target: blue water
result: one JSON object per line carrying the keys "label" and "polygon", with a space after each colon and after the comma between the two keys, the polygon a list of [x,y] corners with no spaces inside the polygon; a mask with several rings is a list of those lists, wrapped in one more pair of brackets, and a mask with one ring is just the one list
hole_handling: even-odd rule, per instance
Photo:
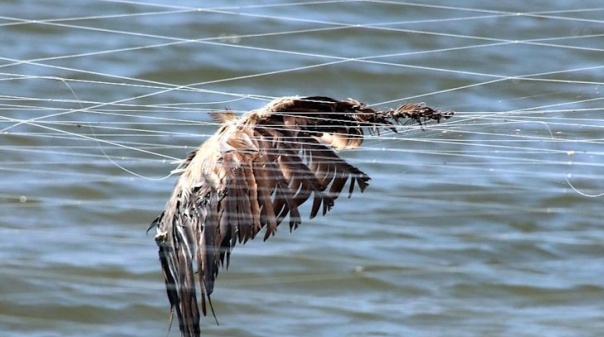
{"label": "blue water", "polygon": [[[587,197],[604,193],[601,168],[604,134],[601,105],[603,7],[598,2],[550,1],[484,3],[476,1],[406,3],[357,1],[298,4],[234,2],[225,6],[184,1],[135,3],[95,1],[5,1],[0,8],[0,264],[0,329],[4,336],[166,336],[168,328],[169,309],[152,235],[144,232],[168,199],[175,178],[162,179],[174,168],[172,161],[185,155],[216,130],[206,112],[228,107],[240,113],[261,106],[274,97],[299,94],[353,98],[381,107],[419,101],[457,113],[447,123],[369,138],[362,150],[342,152],[343,157],[373,177],[367,192],[340,199],[327,217],[308,220],[292,235],[284,227],[268,242],[252,242],[235,248],[229,271],[220,272],[213,299],[221,326],[216,326],[211,318],[202,319],[204,335],[218,336],[600,336],[604,330],[603,231],[600,221],[601,197]],[[168,335],[178,336],[176,324]]]}

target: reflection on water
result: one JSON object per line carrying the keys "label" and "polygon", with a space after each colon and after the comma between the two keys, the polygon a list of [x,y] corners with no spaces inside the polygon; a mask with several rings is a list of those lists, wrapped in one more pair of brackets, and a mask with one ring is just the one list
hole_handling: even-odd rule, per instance
{"label": "reflection on water", "polygon": [[[373,177],[367,192],[340,200],[327,217],[306,221],[293,235],[285,227],[269,242],[253,242],[235,249],[229,272],[221,271],[213,298],[221,325],[215,326],[211,318],[202,321],[206,335],[229,336],[596,336],[604,329],[602,263],[604,233],[598,220],[601,198],[584,197],[569,187],[566,177],[585,194],[602,194],[599,139],[604,138],[599,108],[601,50],[593,47],[602,10],[569,11],[585,5],[578,2],[533,3],[489,5],[473,1],[455,2],[458,8],[360,2],[278,6],[263,5],[207,11],[186,10],[185,6],[200,6],[184,0],[175,5],[152,6],[89,1],[85,6],[26,1],[3,4],[0,100],[1,239],[0,326],[7,336],[164,336],[168,328],[169,310],[152,236],[144,232],[169,195],[174,178],[160,180],[174,167],[170,162],[183,156],[215,130],[205,112],[226,107],[244,111],[263,105],[266,97],[296,94],[353,97],[369,103],[419,101],[458,112],[455,118],[444,124],[368,140],[362,150],[342,154]],[[42,118],[16,126],[14,119]],[[20,23],[18,19],[57,20]],[[517,15],[545,11],[559,14]]]}

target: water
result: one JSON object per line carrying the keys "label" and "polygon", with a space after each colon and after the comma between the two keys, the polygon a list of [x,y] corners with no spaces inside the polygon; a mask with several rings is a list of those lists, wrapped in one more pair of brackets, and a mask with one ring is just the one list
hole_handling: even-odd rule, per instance
{"label": "water", "polygon": [[[184,155],[215,131],[206,112],[227,107],[243,112],[263,105],[270,96],[319,94],[391,106],[407,101],[424,101],[433,106],[457,111],[456,117],[445,124],[366,141],[364,149],[342,155],[373,177],[367,192],[340,199],[329,216],[306,221],[294,234],[281,227],[277,237],[236,247],[229,270],[220,273],[213,299],[221,326],[216,326],[211,318],[201,320],[205,336],[599,336],[604,329],[603,232],[600,222],[600,199],[583,196],[571,188],[565,177],[582,192],[594,195],[603,192],[601,160],[603,134],[601,112],[602,8],[580,1],[484,2],[465,0],[444,7],[386,2],[341,2],[282,6],[241,2],[210,11],[194,10],[195,1],[140,3],[107,2],[5,1],[0,12],[0,109],[0,246],[0,328],[5,336],[165,336],[168,329],[168,305],[152,235],[144,232],[169,196],[174,179],[163,179],[174,166],[169,162]],[[17,125],[16,119],[40,119]],[[178,336],[177,326],[168,335]]]}

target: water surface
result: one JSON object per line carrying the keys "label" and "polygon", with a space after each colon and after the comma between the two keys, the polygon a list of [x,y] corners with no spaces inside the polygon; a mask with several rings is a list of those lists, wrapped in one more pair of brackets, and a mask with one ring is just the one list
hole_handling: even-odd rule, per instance
{"label": "water surface", "polygon": [[[306,221],[294,234],[283,228],[268,242],[253,242],[235,249],[229,270],[220,273],[213,299],[221,326],[216,326],[211,318],[201,320],[205,336],[599,336],[604,329],[604,272],[600,198],[586,197],[571,189],[565,177],[585,194],[604,193],[601,164],[603,131],[601,103],[603,9],[580,1],[485,2],[465,0],[443,5],[358,1],[297,4],[232,2],[227,9],[190,1],[141,3],[107,2],[7,1],[0,12],[0,131],[0,270],[0,328],[5,336],[166,336],[169,310],[152,234],[144,232],[169,197],[174,178],[163,179],[174,166],[169,162],[184,155],[216,130],[206,112],[229,107],[240,113],[261,106],[274,97],[293,94],[350,97],[381,107],[416,101],[457,112],[456,117],[445,124],[369,139],[362,150],[341,154],[372,177],[370,189],[349,199],[341,198],[329,216]],[[177,326],[168,335],[178,336]]]}

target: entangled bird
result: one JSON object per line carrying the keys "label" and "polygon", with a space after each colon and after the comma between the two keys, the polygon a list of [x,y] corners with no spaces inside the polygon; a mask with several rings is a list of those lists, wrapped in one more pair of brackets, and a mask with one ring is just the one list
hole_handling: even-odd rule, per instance
{"label": "entangled bird", "polygon": [[208,304],[214,315],[211,299],[215,280],[221,267],[228,267],[233,246],[255,238],[263,228],[265,240],[274,235],[279,225],[287,218],[290,230],[296,229],[302,222],[299,206],[311,199],[310,218],[328,213],[348,181],[348,197],[357,187],[362,193],[367,187],[370,179],[368,175],[339,156],[337,150],[357,148],[362,144],[365,133],[378,134],[384,130],[396,131],[396,125],[415,123],[422,126],[429,121],[439,122],[452,116],[453,112],[435,110],[423,104],[406,104],[393,109],[375,110],[353,99],[340,100],[319,96],[306,97],[286,97],[274,100],[262,108],[250,111],[238,119],[232,111],[213,113],[213,117],[222,124],[217,132],[183,160],[174,172],[180,175],[163,212],[150,226],[156,228],[155,240],[159,248],[159,255],[172,315],[176,312],[182,337],[200,336],[200,313],[197,297],[197,283],[199,284],[201,311],[206,316]]}

